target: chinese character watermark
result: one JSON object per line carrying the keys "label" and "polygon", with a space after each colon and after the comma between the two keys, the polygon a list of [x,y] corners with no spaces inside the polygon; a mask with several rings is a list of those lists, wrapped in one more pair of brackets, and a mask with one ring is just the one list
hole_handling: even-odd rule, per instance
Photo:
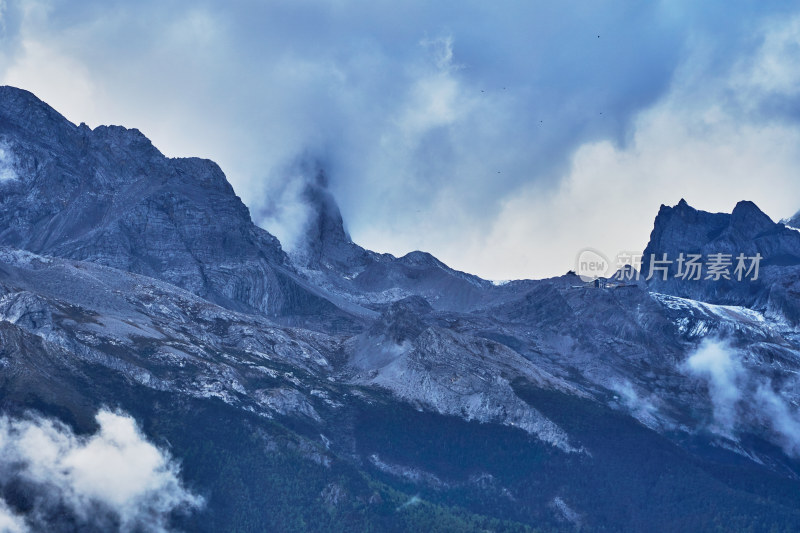
{"label": "chinese character watermark", "polygon": [[576,259],[576,274],[585,282],[591,282],[600,278],[612,278],[618,281],[638,281],[643,277],[646,282],[652,279],[665,281],[671,278],[689,281],[754,281],[758,280],[760,264],[763,258],[759,252],[752,256],[741,253],[737,255],[719,252],[706,254],[692,253],[681,253],[676,257],[669,257],[668,253],[650,254],[645,273],[641,270],[645,259],[640,253],[620,252],[612,262],[600,252],[594,249],[586,248],[579,253]]}

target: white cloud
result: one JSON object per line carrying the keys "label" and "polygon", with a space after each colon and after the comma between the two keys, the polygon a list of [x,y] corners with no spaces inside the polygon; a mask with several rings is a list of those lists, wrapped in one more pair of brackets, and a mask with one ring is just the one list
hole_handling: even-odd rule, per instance
{"label": "white cloud", "polygon": [[772,20],[762,28],[763,40],[760,46],[752,56],[744,58],[740,61],[733,80],[736,88],[747,94],[755,94],[758,102],[758,96],[768,93],[789,96],[797,95],[800,90],[800,72],[794,67],[800,60],[800,17],[792,17],[782,20]]}
{"label": "white cloud", "polygon": [[269,232],[278,237],[284,250],[293,254],[301,249],[302,239],[307,229],[307,224],[312,208],[306,203],[299,200],[304,192],[309,178],[297,170],[292,170],[285,173],[285,178],[280,186],[274,186],[264,209],[270,212],[271,216],[262,221],[262,226]]}
{"label": "white cloud", "polygon": [[659,417],[658,408],[654,402],[659,400],[653,395],[640,395],[629,381],[625,380],[616,380],[610,383],[610,388],[619,394],[624,404],[635,418],[645,425],[651,428],[657,429],[672,424],[663,417]]}
{"label": "white cloud", "polygon": [[787,453],[796,457],[800,456],[800,416],[796,409],[792,409],[783,397],[774,391],[769,382],[764,382],[757,387],[756,396],[757,404],[763,412],[774,432],[778,435],[781,446]]}
{"label": "white cloud", "polygon": [[0,498],[0,533],[26,533],[30,530],[23,517],[12,510],[2,498]]}
{"label": "white cloud", "polygon": [[[630,135],[623,146],[606,139],[585,143],[576,148],[566,171],[558,180],[530,180],[502,200],[498,212],[465,213],[449,201],[459,197],[442,195],[427,218],[409,222],[411,228],[377,226],[352,232],[370,244],[393,241],[398,249],[434,249],[440,258],[452,266],[492,278],[507,279],[559,275],[573,268],[577,252],[589,245],[614,258],[619,252],[642,252],[649,238],[652,223],[661,204],[674,205],[683,197],[696,208],[717,212],[730,212],[738,201],[745,199],[753,201],[776,221],[800,209],[800,184],[795,175],[800,163],[800,129],[792,121],[767,119],[754,109],[774,97],[796,92],[797,62],[800,57],[800,17],[760,27],[764,43],[721,74],[707,76],[709,58],[701,46],[680,68],[666,97],[636,117]],[[466,167],[460,175],[468,176],[471,170]],[[483,164],[471,167],[485,172]]]}
{"label": "white cloud", "polygon": [[[475,227],[479,217],[455,220],[453,226],[474,228],[466,234],[436,232],[431,226],[413,233],[425,240],[421,247],[440,251],[440,257],[451,265],[496,278],[540,277],[561,274],[573,267],[577,252],[589,245],[613,257],[620,251],[641,251],[647,242],[654,218],[661,204],[675,205],[682,197],[695,207],[714,212],[728,212],[742,199],[752,200],[776,220],[797,211],[800,206],[800,182],[795,178],[800,159],[796,147],[800,142],[800,129],[791,121],[767,120],[751,109],[772,97],[796,92],[797,61],[800,56],[800,17],[762,27],[764,44],[736,64],[723,77],[710,78],[701,74],[710,67],[702,50],[690,57],[679,71],[667,96],[635,119],[631,136],[622,147],[607,139],[583,144],[574,151],[568,171],[552,186],[551,182],[532,181],[502,201],[500,211],[489,223]],[[414,243],[401,237],[403,247],[411,247]],[[385,232],[371,240],[393,238]]]}
{"label": "white cloud", "polygon": [[[100,526],[118,523],[120,531],[167,532],[171,513],[199,508],[204,500],[186,489],[179,478],[179,467],[167,452],[148,442],[132,418],[123,414],[102,410],[95,416],[100,429],[91,436],[76,436],[70,428],[57,421],[36,417],[21,419],[0,417],[0,484],[4,487],[11,483],[21,483],[27,493],[38,494],[34,510],[26,515],[27,524],[34,530],[47,529],[50,521],[65,518],[52,512],[61,505],[72,513],[76,522]],[[21,527],[20,518],[6,506],[0,509],[0,518],[14,527]]]}
{"label": "white cloud", "polygon": [[724,341],[706,339],[701,344],[689,357],[684,364],[684,368],[692,375],[704,379],[707,383],[710,397],[713,407],[715,430],[728,437],[732,437],[735,429],[737,418],[737,405],[742,396],[741,389],[744,370],[734,351]]}
{"label": "white cloud", "polygon": [[[705,339],[681,366],[681,370],[707,384],[713,411],[713,424],[711,430],[733,440],[737,431],[750,430],[759,432],[764,428],[771,430],[778,444],[789,456],[800,457],[800,412],[792,406],[784,392],[776,392],[772,380],[758,373],[757,369],[746,367],[742,361],[742,355],[725,341],[716,339]],[[794,389],[791,383],[787,389]]]}

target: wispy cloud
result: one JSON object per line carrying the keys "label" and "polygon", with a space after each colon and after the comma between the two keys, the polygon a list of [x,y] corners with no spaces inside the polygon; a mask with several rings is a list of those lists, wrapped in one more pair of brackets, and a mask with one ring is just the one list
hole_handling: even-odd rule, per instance
{"label": "wispy cloud", "polygon": [[790,454],[796,457],[800,456],[800,415],[796,408],[792,408],[782,396],[773,390],[771,383],[765,382],[758,385],[755,397],[758,406],[764,413],[771,427],[778,437],[782,448]]}
{"label": "wispy cloud", "polygon": [[711,430],[728,438],[735,439],[738,431],[757,430],[766,427],[773,435],[776,442],[787,454],[800,458],[800,412],[787,398],[784,391],[777,389],[773,380],[759,372],[757,368],[751,368],[744,364],[743,353],[731,346],[728,342],[718,339],[705,339],[681,366],[683,371],[707,384],[713,415]]}
{"label": "wispy cloud", "polygon": [[667,421],[664,416],[660,416],[658,408],[655,403],[659,400],[653,395],[640,394],[628,380],[619,379],[610,383],[609,387],[620,395],[622,402],[635,418],[645,425],[651,428],[661,428],[665,426],[671,426],[671,422]]}
{"label": "wispy cloud", "polygon": [[0,500],[0,528],[4,531],[42,531],[55,529],[64,524],[82,524],[109,530],[167,532],[172,512],[193,510],[203,505],[203,499],[186,489],[179,477],[179,466],[168,453],[148,442],[132,418],[123,414],[101,409],[96,416],[99,431],[89,436],[78,436],[67,426],[57,421],[34,416],[21,419],[0,417],[0,487],[23,495],[31,509],[22,516],[11,508],[8,502]]}
{"label": "wispy cloud", "polygon": [[740,362],[729,345],[722,341],[706,339],[701,344],[687,359],[684,366],[689,373],[706,381],[713,408],[715,430],[727,436],[732,437],[734,432],[737,418],[737,405],[742,396],[742,382],[744,371]]}

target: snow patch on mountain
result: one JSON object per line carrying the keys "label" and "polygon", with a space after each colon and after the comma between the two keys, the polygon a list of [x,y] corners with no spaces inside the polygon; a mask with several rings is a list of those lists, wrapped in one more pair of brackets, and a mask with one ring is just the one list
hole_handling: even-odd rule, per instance
{"label": "snow patch on mountain", "polygon": [[675,325],[681,333],[692,339],[701,339],[713,333],[717,335],[724,334],[731,334],[738,332],[763,339],[767,339],[789,333],[795,330],[782,316],[772,316],[768,317],[762,312],[742,306],[712,304],[691,299],[651,292],[651,297],[657,302],[670,310]]}
{"label": "snow patch on mountain", "polygon": [[8,142],[0,140],[0,183],[5,181],[16,180],[19,178],[15,169],[16,165],[16,161],[10,146]]}

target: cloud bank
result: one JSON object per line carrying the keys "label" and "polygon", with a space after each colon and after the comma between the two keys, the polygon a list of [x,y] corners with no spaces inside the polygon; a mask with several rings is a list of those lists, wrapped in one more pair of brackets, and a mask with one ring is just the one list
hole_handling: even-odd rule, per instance
{"label": "cloud bank", "polygon": [[[132,417],[102,409],[96,416],[98,431],[90,436],[78,436],[67,426],[57,421],[34,416],[22,419],[0,417],[0,489],[7,499],[0,498],[0,532],[14,532],[43,531],[66,527],[77,529],[89,527],[109,531],[134,531],[165,532],[169,530],[170,516],[176,512],[185,512],[202,507],[203,499],[189,491],[180,480],[178,465],[167,452],[148,442]],[[24,513],[11,507],[11,501],[25,509]]]}
{"label": "cloud bank", "polygon": [[302,1],[216,3],[201,1],[159,2],[8,0],[0,11],[0,81],[32,90],[76,122],[122,124],[142,130],[169,156],[196,155],[217,160],[258,221],[290,246],[306,213],[297,192],[308,168],[324,167],[353,240],[369,248],[401,254],[416,249],[428,250],[455,267],[496,279],[556,275],[571,269],[576,251],[590,245],[613,256],[620,250],[642,250],[659,205],[685,198],[701,209],[730,210],[737,200],[753,199],[776,220],[800,209],[800,185],[794,177],[800,136],[797,73],[800,10],[794,3],[779,1],[720,5],[679,0],[590,4],[584,2],[516,3],[490,7],[479,1],[405,2]]}

